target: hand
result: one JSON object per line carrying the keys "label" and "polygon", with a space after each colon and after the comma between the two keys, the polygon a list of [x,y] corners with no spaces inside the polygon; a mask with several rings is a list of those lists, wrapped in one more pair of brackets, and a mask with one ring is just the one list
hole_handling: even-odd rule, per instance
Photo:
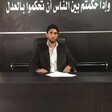
{"label": "hand", "polygon": [[36,73],[43,74],[48,73],[48,71],[47,70],[42,68],[43,69],[38,69],[37,68]]}
{"label": "hand", "polygon": [[65,73],[69,73],[71,71],[71,67],[69,65],[65,67],[63,71]]}

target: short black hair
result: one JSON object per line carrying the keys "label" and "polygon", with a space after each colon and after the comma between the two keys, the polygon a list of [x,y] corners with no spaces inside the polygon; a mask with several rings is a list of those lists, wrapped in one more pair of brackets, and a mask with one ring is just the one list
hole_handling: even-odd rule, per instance
{"label": "short black hair", "polygon": [[49,30],[52,29],[56,29],[59,34],[59,30],[58,26],[54,24],[50,24],[49,26],[48,24],[47,30],[47,34]]}

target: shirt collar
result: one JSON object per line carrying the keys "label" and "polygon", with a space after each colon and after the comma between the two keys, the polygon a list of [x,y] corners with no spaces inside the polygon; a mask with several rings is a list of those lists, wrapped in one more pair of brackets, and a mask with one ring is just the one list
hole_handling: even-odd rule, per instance
{"label": "shirt collar", "polygon": [[[49,40],[47,40],[47,45],[50,49],[50,47],[48,43]],[[58,45],[58,42],[56,40],[56,46],[55,47],[59,46]]]}

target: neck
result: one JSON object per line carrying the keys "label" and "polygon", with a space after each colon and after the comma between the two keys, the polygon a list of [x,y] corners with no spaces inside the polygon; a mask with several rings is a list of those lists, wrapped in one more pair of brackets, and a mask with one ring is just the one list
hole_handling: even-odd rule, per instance
{"label": "neck", "polygon": [[50,47],[50,48],[54,48],[56,46],[56,42],[53,43],[49,41],[48,43]]}

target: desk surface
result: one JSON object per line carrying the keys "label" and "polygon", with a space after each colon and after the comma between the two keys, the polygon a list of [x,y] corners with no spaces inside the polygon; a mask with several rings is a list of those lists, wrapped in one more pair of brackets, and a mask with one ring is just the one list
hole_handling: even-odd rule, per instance
{"label": "desk surface", "polygon": [[0,73],[0,84],[52,84],[50,83],[59,84],[69,84],[81,82],[83,83],[84,82],[112,82],[112,72],[81,72],[77,73],[76,72],[77,76],[69,78],[54,78],[46,76],[39,76],[35,73],[23,72],[17,72],[19,73],[14,72],[10,72],[8,73]]}
{"label": "desk surface", "polygon": [[105,112],[112,112],[112,73],[110,72],[79,72],[76,77],[68,78],[59,78],[45,77],[41,77],[34,73],[18,73],[12,72],[14,73],[0,73],[0,105],[0,111],[5,112],[56,112]]}

